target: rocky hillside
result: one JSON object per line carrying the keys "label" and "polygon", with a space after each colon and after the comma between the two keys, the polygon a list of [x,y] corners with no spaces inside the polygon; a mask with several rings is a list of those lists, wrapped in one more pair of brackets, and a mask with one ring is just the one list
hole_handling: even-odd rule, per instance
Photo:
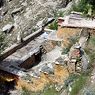
{"label": "rocky hillside", "polygon": [[7,32],[9,33],[10,31],[10,35],[8,35],[8,39],[10,38],[12,42],[11,43],[14,41],[15,42],[16,42],[16,38],[18,34],[19,31],[22,31],[24,36],[28,35],[29,34],[37,29],[44,23],[42,22],[46,22],[47,20],[47,18],[55,16],[54,15],[54,14],[58,8],[59,9],[64,8],[66,5],[70,0],[0,0],[0,31],[2,31],[6,33]]}

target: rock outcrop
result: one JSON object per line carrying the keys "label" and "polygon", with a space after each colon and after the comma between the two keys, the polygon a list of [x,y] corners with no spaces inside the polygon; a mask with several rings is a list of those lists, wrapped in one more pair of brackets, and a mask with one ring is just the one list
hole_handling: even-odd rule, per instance
{"label": "rock outcrop", "polygon": [[10,23],[14,25],[14,31],[11,31],[12,36],[8,35],[8,39],[9,38],[11,39],[13,43],[16,42],[17,32],[22,31],[23,31],[22,33],[24,37],[29,34],[33,32],[37,29],[39,28],[39,26],[35,24],[40,21],[43,21],[44,24],[47,20],[47,18],[53,17],[55,12],[57,11],[55,10],[62,8],[63,6],[64,8],[66,4],[66,0],[0,0],[0,8],[1,6],[0,13],[1,13],[0,18],[0,27],[1,29],[10,22]]}

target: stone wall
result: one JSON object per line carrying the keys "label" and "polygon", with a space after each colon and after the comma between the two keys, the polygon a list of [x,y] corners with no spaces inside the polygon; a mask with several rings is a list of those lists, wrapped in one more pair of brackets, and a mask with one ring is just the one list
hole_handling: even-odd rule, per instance
{"label": "stone wall", "polygon": [[1,61],[7,57],[15,52],[17,52],[15,51],[21,48],[27,44],[35,38],[39,36],[44,32],[40,29],[41,30],[39,30],[32,34],[23,39],[25,41],[21,42],[23,43],[15,44],[6,50],[5,50],[3,54],[0,55],[0,61]]}

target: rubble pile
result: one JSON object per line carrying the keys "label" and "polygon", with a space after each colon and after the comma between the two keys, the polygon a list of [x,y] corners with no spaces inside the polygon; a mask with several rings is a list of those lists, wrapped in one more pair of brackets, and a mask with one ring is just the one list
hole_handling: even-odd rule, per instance
{"label": "rubble pile", "polygon": [[66,67],[63,66],[59,64],[60,65],[56,64],[55,63],[53,70],[54,68],[53,73],[51,73],[51,69],[49,66],[48,69],[45,69],[45,72],[43,68],[40,72],[40,76],[38,77],[31,77],[31,78],[30,82],[27,82],[27,80],[21,80],[23,79],[19,80],[18,79],[18,83],[17,88],[20,89],[23,87],[27,88],[32,91],[35,92],[39,91],[44,89],[46,85],[53,83],[57,85],[59,84],[63,84],[66,79],[67,77],[68,79],[69,73]]}

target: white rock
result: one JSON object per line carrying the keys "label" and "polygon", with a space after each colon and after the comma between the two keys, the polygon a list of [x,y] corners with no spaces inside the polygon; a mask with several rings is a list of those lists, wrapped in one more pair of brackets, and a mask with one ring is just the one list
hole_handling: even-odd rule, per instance
{"label": "white rock", "polygon": [[6,25],[2,28],[3,33],[5,31],[10,31],[13,27],[13,25],[12,24],[8,24]]}
{"label": "white rock", "polygon": [[24,2],[20,5],[27,6],[27,2]]}
{"label": "white rock", "polygon": [[32,19],[33,18],[32,15],[32,10],[28,8],[26,8],[26,13],[25,11],[24,17],[26,17],[28,19]]}
{"label": "white rock", "polygon": [[14,9],[11,13],[14,14],[18,12],[22,11],[23,8],[21,7],[19,8]]}
{"label": "white rock", "polygon": [[73,91],[72,90],[71,86],[69,84],[69,92]]}
{"label": "white rock", "polygon": [[37,24],[35,24],[39,27],[42,27],[43,23],[43,20],[40,21],[39,20]]}

